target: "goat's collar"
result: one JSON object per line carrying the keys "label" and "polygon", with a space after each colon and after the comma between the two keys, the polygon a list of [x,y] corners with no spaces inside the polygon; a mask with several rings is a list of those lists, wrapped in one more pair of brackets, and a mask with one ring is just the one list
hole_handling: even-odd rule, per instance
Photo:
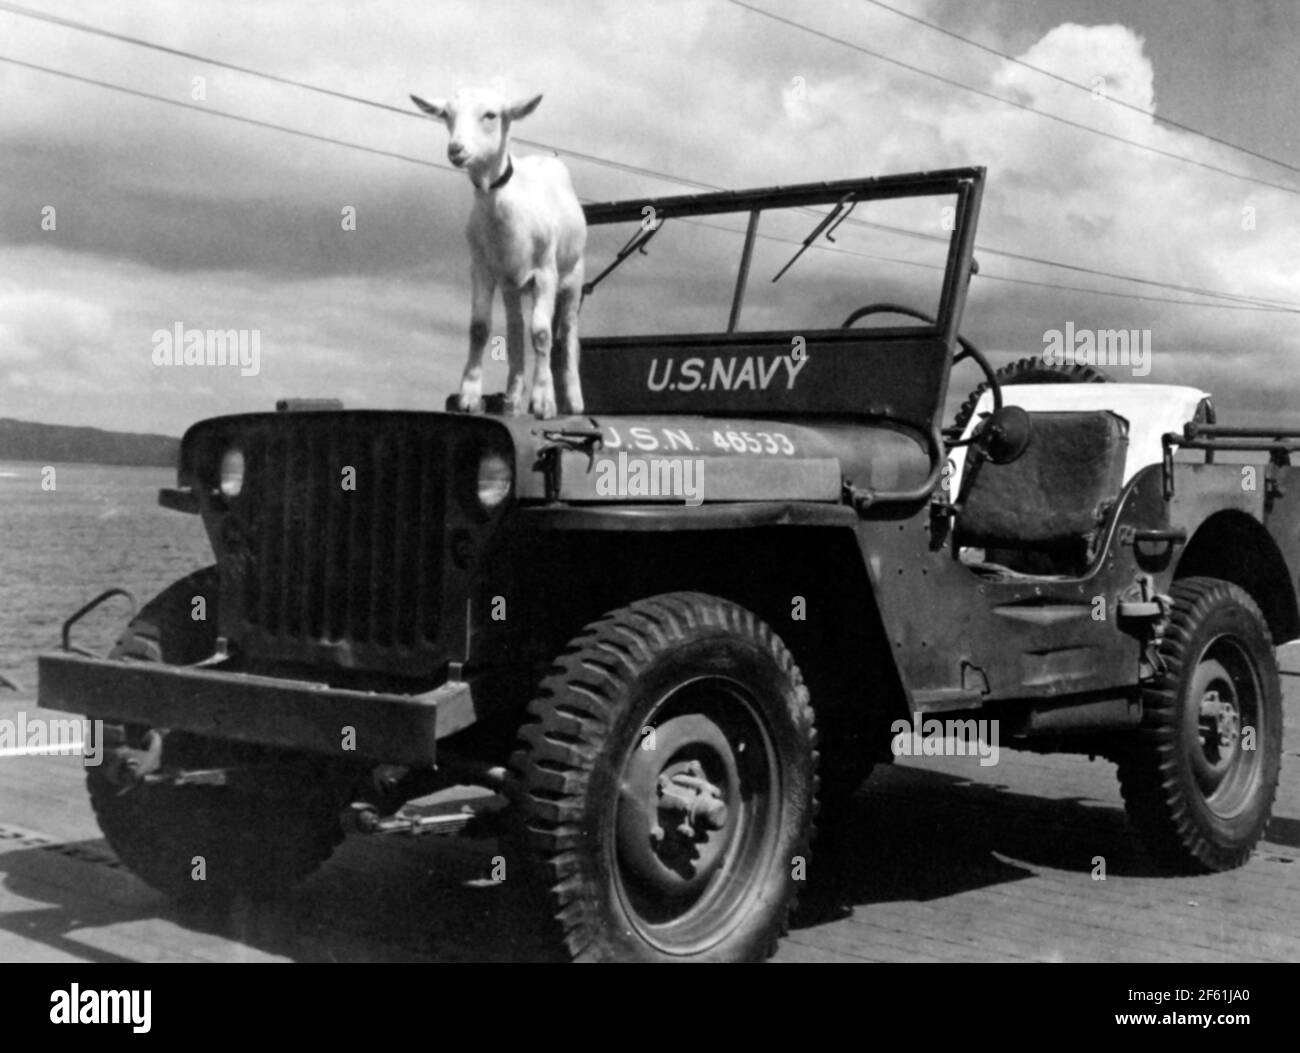
{"label": "goat's collar", "polygon": [[511,179],[514,173],[513,158],[507,155],[507,164],[505,172],[499,177],[485,186],[479,188],[481,192],[488,193],[499,189],[506,185]]}

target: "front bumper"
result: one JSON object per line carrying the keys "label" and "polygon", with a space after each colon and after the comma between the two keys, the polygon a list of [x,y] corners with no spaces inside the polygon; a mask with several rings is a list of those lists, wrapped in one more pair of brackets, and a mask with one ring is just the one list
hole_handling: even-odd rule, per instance
{"label": "front bumper", "polygon": [[436,756],[436,742],[475,722],[471,685],[455,679],[420,695],[399,695],[338,689],[320,683],[145,662],[86,657],[78,654],[52,653],[39,656],[38,707],[76,713],[107,722],[184,731],[220,739],[275,747],[344,759],[431,768]]}

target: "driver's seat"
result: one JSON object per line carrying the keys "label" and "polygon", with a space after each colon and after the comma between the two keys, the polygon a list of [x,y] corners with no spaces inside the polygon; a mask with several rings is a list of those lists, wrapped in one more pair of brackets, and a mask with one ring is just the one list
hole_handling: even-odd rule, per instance
{"label": "driver's seat", "polygon": [[968,564],[985,572],[1073,577],[1082,574],[1095,558],[1102,531],[1121,491],[1128,440],[1128,421],[1110,411],[1030,412],[1030,445],[1015,462],[999,465],[975,451],[969,459],[956,504],[954,543],[960,548],[984,548],[985,561]]}

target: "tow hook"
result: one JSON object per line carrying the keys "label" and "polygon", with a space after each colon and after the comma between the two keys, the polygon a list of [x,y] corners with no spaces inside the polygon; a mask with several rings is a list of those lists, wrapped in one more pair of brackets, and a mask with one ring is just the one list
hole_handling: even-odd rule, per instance
{"label": "tow hook", "polygon": [[113,750],[112,759],[106,773],[111,782],[125,790],[144,780],[146,776],[156,773],[161,768],[164,733],[151,729],[144,735],[145,749],[135,749],[125,746],[119,746]]}

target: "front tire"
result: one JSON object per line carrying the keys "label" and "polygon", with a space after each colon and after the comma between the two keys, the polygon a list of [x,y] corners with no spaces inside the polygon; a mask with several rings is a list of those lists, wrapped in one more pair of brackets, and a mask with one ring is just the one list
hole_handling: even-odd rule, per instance
{"label": "front tire", "polygon": [[[241,895],[258,901],[283,895],[321,866],[344,837],[339,812],[347,800],[322,763],[316,773],[284,778],[285,786],[273,796],[224,786],[131,782],[103,766],[89,770],[86,781],[98,825],[119,860],[144,882],[173,899],[190,905],[225,906]],[[163,765],[192,769],[269,762],[263,752],[173,732],[165,738]]]}
{"label": "front tire", "polygon": [[1222,871],[1244,864],[1267,826],[1278,780],[1282,735],[1281,687],[1268,625],[1250,595],[1234,584],[1203,576],[1177,581],[1170,590],[1174,606],[1158,651],[1164,669],[1144,691],[1144,721],[1135,741],[1125,746],[1117,758],[1122,792],[1131,821],[1161,861],[1179,871]]}
{"label": "front tire", "polygon": [[800,672],[780,639],[752,613],[720,598],[675,592],[634,603],[586,627],[559,658],[528,711],[535,720],[520,730],[521,747],[512,759],[524,838],[543,879],[561,937],[573,959],[592,961],[758,960],[770,955],[785,927],[798,882],[805,877],[816,806],[817,756],[813,715]]}
{"label": "front tire", "polygon": [[[346,804],[348,781],[331,764],[253,747],[174,732],[163,737],[161,760],[164,768],[189,769],[260,766],[284,773],[273,796],[227,786],[148,783],[136,780],[111,760],[87,770],[87,788],[98,825],[119,860],[143,881],[172,898],[195,905],[222,906],[241,894],[258,900],[282,894],[316,870],[344,838],[338,811]],[[216,608],[219,586],[216,567],[206,567],[176,582],[146,604],[120,636],[110,656],[118,660],[190,665],[212,656],[216,643]],[[152,733],[147,728],[114,726],[104,730],[116,740],[105,745],[144,749]],[[191,615],[195,597],[205,597],[208,618],[196,621]]]}

